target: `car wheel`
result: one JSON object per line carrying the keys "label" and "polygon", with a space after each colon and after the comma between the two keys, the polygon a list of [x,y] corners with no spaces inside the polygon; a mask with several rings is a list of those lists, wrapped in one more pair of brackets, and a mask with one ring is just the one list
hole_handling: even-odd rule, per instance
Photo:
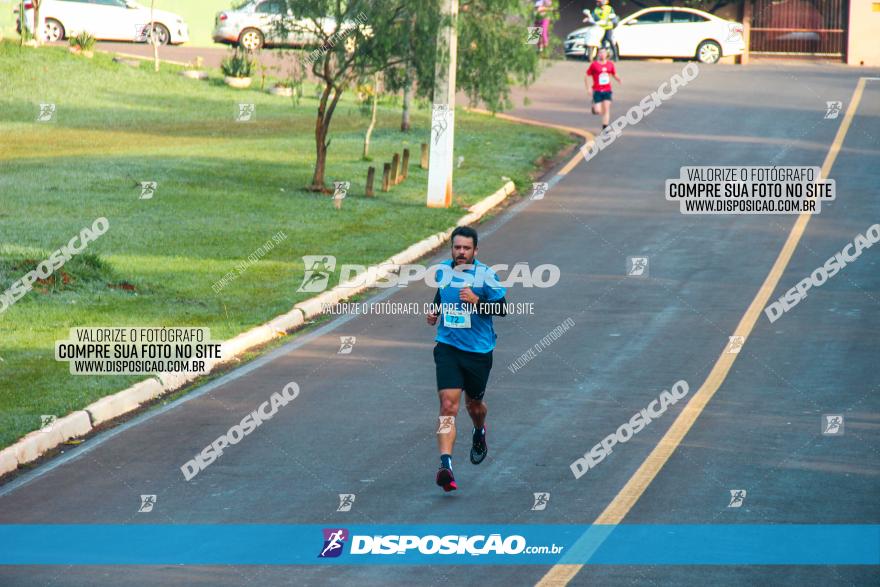
{"label": "car wheel", "polygon": [[[169,30],[165,26],[160,23],[154,23],[153,27],[155,32],[157,43],[160,45],[167,45],[170,41],[170,34]],[[148,35],[146,40],[150,44],[152,36]]]}
{"label": "car wheel", "polygon": [[697,49],[696,56],[698,61],[708,64],[713,64],[719,61],[722,54],[720,45],[716,42],[707,40],[700,43]]}
{"label": "car wheel", "polygon": [[245,29],[240,35],[238,43],[239,46],[249,51],[253,51],[261,49],[264,43],[264,37],[260,30],[250,28],[252,29]]}
{"label": "car wheel", "polygon": [[44,33],[45,40],[51,42],[60,41],[64,39],[65,35],[65,30],[63,26],[59,21],[50,18],[45,20]]}

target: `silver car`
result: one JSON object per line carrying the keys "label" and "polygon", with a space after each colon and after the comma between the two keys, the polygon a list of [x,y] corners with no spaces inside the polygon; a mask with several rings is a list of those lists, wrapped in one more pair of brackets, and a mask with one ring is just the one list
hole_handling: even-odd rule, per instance
{"label": "silver car", "polygon": [[[253,0],[234,10],[223,11],[217,14],[213,34],[214,42],[234,44],[249,50],[255,50],[267,46],[288,46],[299,47],[318,43],[318,30],[311,20],[293,20],[293,16],[286,8],[286,3],[280,0]],[[335,21],[329,17],[319,20],[320,27],[328,34],[332,34],[336,27]],[[287,32],[281,34],[279,25],[285,20]]]}

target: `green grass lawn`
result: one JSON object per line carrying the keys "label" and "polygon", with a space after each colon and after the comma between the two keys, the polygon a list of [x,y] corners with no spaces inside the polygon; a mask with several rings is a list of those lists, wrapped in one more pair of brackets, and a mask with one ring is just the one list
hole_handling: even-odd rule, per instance
{"label": "green grass lawn", "polygon": [[[54,361],[54,341],[64,339],[73,326],[210,326],[213,339],[226,339],[289,309],[309,295],[295,292],[303,276],[302,255],[333,254],[339,263],[369,264],[385,259],[418,240],[454,224],[468,206],[500,188],[503,175],[525,185],[538,157],[552,155],[572,141],[556,131],[517,125],[459,111],[457,116],[456,153],[465,159],[455,176],[455,206],[445,211],[425,208],[426,172],[418,167],[419,144],[429,136],[429,110],[415,112],[413,133],[399,133],[399,107],[381,108],[371,154],[377,167],[408,145],[414,157],[407,182],[370,200],[363,197],[367,165],[360,158],[366,121],[352,101],[344,99],[333,122],[327,179],[352,182],[343,210],[335,211],[330,198],[304,191],[313,171],[315,98],[306,98],[297,108],[287,99],[252,90],[229,90],[216,79],[201,82],[180,77],[176,68],[164,65],[161,74],[114,63],[100,52],[91,60],[71,55],[61,48],[23,49],[7,41],[0,46],[0,293],[100,216],[109,219],[110,230],[0,316],[0,448],[39,426],[41,413],[63,415],[145,377],[69,375],[68,364]],[[216,295],[211,286],[280,230],[289,237]],[[239,102],[256,104],[256,121],[244,123],[234,121]],[[35,122],[41,102],[56,104],[55,122]],[[153,199],[139,199],[141,181],[158,182]]]}

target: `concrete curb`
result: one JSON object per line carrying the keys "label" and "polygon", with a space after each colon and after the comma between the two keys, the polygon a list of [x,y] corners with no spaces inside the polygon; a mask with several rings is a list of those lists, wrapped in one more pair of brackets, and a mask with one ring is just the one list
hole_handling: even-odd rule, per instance
{"label": "concrete curb", "polygon": [[[188,373],[160,373],[157,378],[148,379],[97,401],[76,412],[57,420],[49,427],[32,432],[0,452],[0,476],[16,470],[19,466],[33,461],[69,439],[85,435],[95,427],[138,409],[141,405],[179,388],[203,375]],[[235,359],[245,352],[302,327],[307,320],[321,314],[325,304],[334,304],[374,287],[378,281],[399,270],[400,265],[410,263],[426,255],[448,240],[455,226],[421,240],[386,260],[369,268],[366,279],[344,282],[329,290],[297,304],[291,310],[222,343],[221,348],[222,359],[211,363],[205,374],[211,372],[215,366]],[[513,181],[507,181],[499,190],[469,208],[469,213],[457,221],[457,227],[475,222],[516,190]]]}
{"label": "concrete curb", "polygon": [[158,379],[149,379],[135,384],[128,388],[101,399],[87,406],[85,410],[91,418],[93,426],[96,426],[138,408],[141,404],[161,395],[165,390],[164,386]]}
{"label": "concrete curb", "polygon": [[[104,50],[98,49],[97,51],[108,54],[115,55],[128,59],[135,59],[141,61],[153,61],[153,57],[150,57],[127,53],[120,52],[109,50]],[[159,62],[185,67],[189,65],[189,64],[182,62],[160,58]]]}
{"label": "concrete curb", "polygon": [[[16,465],[31,462],[55,447],[70,439],[85,435],[93,428],[88,414],[82,409],[57,420],[47,427],[31,432],[11,447],[3,451],[3,453],[12,452],[16,460]],[[2,470],[11,463],[8,454],[0,458],[0,472],[9,472]]]}
{"label": "concrete curb", "polygon": [[0,476],[4,475],[17,469],[19,464],[14,449],[15,445],[12,446],[0,451]]}

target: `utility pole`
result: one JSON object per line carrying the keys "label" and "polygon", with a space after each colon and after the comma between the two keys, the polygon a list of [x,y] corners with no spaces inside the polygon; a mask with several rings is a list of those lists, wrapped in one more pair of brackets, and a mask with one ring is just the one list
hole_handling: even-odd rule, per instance
{"label": "utility pole", "polygon": [[444,23],[439,32],[437,42],[437,57],[432,116],[427,203],[427,207],[438,208],[450,207],[452,196],[454,127],[454,117],[456,84],[458,0],[443,0],[442,14],[444,18]]}

